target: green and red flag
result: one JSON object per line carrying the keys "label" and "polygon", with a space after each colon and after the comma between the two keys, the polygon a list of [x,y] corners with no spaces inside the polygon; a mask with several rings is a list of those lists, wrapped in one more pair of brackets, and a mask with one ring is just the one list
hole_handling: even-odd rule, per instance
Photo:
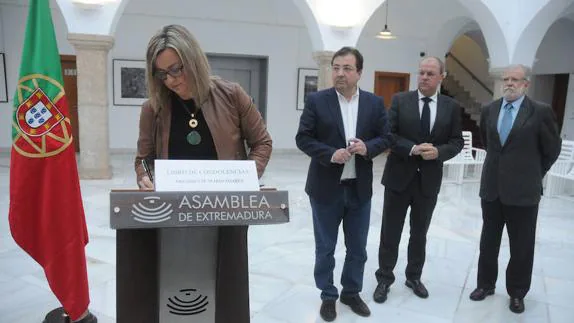
{"label": "green and red flag", "polygon": [[89,298],[85,251],[88,237],[82,201],[67,101],[64,90],[60,59],[48,0],[30,0],[27,24],[18,84],[14,98],[14,110],[12,122],[12,144],[10,170],[10,195],[9,218],[11,232],[16,243],[43,267],[50,287],[70,317],[75,321],[88,309]]}

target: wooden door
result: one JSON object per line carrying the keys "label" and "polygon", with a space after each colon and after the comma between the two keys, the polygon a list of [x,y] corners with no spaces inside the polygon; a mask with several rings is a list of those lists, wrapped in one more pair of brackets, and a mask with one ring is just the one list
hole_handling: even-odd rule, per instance
{"label": "wooden door", "polygon": [[69,115],[72,127],[72,132],[74,145],[76,153],[80,151],[78,108],[77,74],[76,61],[76,56],[70,55],[61,55],[62,75],[63,73],[64,88],[69,108]]}
{"label": "wooden door", "polygon": [[410,74],[406,73],[382,72],[377,71],[375,74],[375,94],[384,98],[385,107],[388,109],[390,108],[392,96],[396,93],[408,90],[409,86],[410,78]]}

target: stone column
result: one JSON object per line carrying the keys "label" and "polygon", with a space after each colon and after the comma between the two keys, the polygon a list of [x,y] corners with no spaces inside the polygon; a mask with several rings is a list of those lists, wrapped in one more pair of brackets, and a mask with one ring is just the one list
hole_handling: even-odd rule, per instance
{"label": "stone column", "polygon": [[76,53],[77,72],[79,128],[80,144],[79,174],[81,179],[109,179],[112,175],[109,158],[108,82],[108,53],[114,43],[114,37],[107,35],[83,34],[71,33],[67,35],[69,42],[74,46]]}
{"label": "stone column", "polygon": [[504,83],[502,79],[503,71],[504,73],[505,68],[490,68],[489,71],[490,76],[492,77],[494,81],[493,92],[493,100],[496,100],[502,97],[503,93],[503,89]]}
{"label": "stone column", "polygon": [[313,53],[313,58],[319,66],[318,79],[318,90],[329,88],[333,86],[330,69],[331,65],[331,61],[334,54],[334,51],[317,51]]}

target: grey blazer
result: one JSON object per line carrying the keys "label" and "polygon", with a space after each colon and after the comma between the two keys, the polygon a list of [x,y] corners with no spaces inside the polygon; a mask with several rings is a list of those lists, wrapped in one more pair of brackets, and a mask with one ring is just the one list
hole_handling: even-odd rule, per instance
{"label": "grey blazer", "polygon": [[487,154],[482,173],[480,191],[480,197],[488,202],[499,198],[502,204],[520,206],[531,206],[539,203],[542,192],[542,179],[558,157],[561,149],[561,139],[559,135],[555,116],[552,109],[549,105],[535,101],[525,97],[504,146],[501,145],[497,127],[502,101],[501,98],[482,108],[480,127],[482,141],[485,146]]}

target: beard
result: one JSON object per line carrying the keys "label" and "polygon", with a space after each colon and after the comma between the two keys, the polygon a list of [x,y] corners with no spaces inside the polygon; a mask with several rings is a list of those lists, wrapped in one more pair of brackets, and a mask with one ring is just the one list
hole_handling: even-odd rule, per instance
{"label": "beard", "polygon": [[504,88],[503,91],[503,96],[506,101],[511,102],[516,100],[522,96],[525,92],[525,88]]}

